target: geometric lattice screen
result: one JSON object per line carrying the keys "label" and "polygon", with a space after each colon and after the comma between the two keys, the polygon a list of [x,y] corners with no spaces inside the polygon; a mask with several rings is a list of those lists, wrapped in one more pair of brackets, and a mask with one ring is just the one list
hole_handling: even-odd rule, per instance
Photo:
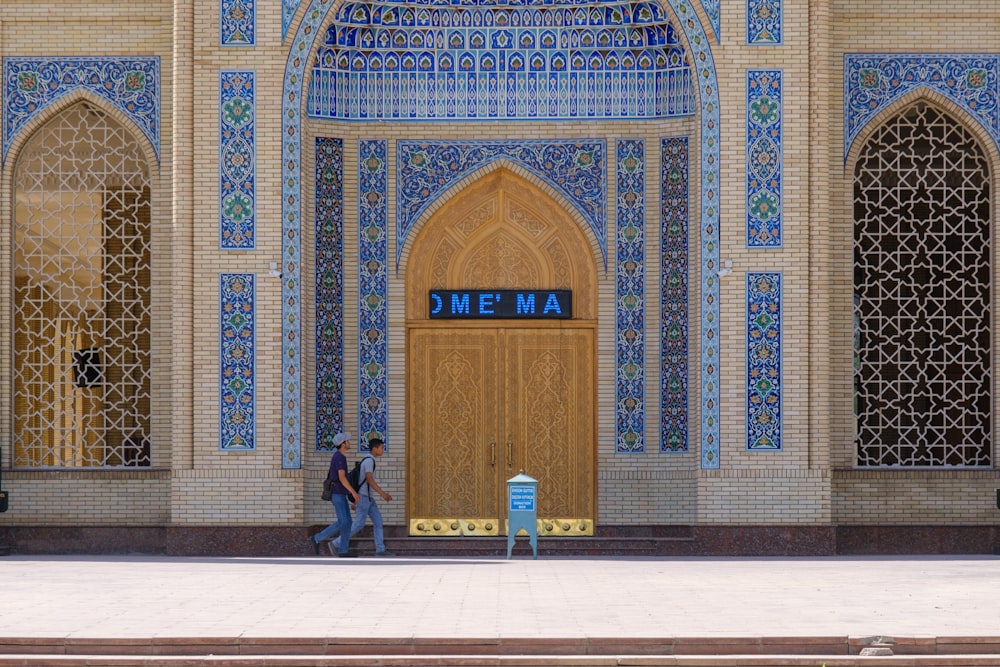
{"label": "geometric lattice screen", "polygon": [[854,172],[855,386],[858,466],[988,466],[991,462],[993,422],[992,355],[992,254],[990,170],[985,155],[974,137],[952,118],[930,106],[919,103],[885,123],[866,143]]}
{"label": "geometric lattice screen", "polygon": [[14,465],[20,467],[150,466],[150,183],[145,157],[133,136],[118,122],[86,102],[68,108],[36,132],[25,145],[14,170],[14,268]]}

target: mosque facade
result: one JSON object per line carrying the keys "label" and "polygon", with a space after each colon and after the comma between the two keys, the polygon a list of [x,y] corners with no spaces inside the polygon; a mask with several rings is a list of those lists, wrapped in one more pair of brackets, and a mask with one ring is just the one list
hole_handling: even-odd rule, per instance
{"label": "mosque facade", "polygon": [[269,540],[330,522],[331,507],[319,497],[337,432],[353,433],[348,459],[363,457],[373,436],[387,443],[376,474],[395,499],[381,508],[394,537],[453,538],[506,535],[507,480],[522,472],[538,481],[538,527],[541,537],[683,535],[702,553],[991,552],[1000,548],[1000,470],[997,466],[993,225],[1000,181],[1000,20],[994,0],[942,3],[775,0],[185,0],[141,3],[6,0],[0,7],[2,157],[0,247],[0,539],[29,550],[169,549],[207,534],[238,535],[267,554]]}

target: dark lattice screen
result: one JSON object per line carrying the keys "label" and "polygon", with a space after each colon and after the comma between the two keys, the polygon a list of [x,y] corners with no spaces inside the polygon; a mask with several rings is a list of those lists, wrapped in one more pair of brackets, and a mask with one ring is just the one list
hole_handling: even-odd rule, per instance
{"label": "dark lattice screen", "polygon": [[950,117],[927,105],[916,105],[889,121],[869,139],[855,167],[854,183],[855,382],[857,422],[857,464],[863,466],[990,466],[992,447],[992,242],[989,168],[984,153],[972,135]]}

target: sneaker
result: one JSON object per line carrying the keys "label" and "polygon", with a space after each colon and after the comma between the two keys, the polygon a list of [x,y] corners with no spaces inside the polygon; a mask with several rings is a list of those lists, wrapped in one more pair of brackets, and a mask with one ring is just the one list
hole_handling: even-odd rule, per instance
{"label": "sneaker", "polygon": [[320,551],[320,547],[318,542],[311,536],[309,535],[308,540],[311,545],[315,555],[319,555]]}
{"label": "sneaker", "polygon": [[358,557],[357,552],[353,551],[349,551],[345,552],[337,552],[338,557],[343,558],[354,558]]}
{"label": "sneaker", "polygon": [[332,556],[338,556],[338,548],[336,543],[338,540],[334,539],[326,543]]}
{"label": "sneaker", "polygon": [[378,551],[373,554],[377,557],[394,557],[397,555],[396,554],[387,550],[382,550],[384,551]]}

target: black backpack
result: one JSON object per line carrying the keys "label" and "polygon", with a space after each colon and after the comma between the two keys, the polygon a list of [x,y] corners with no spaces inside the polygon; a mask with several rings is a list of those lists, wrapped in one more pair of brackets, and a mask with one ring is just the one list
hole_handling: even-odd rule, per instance
{"label": "black backpack", "polygon": [[347,479],[351,487],[360,495],[360,487],[366,481],[361,478],[361,466],[364,459],[373,458],[373,473],[374,471],[374,457],[370,456],[367,456],[356,462],[351,470],[347,474]]}

